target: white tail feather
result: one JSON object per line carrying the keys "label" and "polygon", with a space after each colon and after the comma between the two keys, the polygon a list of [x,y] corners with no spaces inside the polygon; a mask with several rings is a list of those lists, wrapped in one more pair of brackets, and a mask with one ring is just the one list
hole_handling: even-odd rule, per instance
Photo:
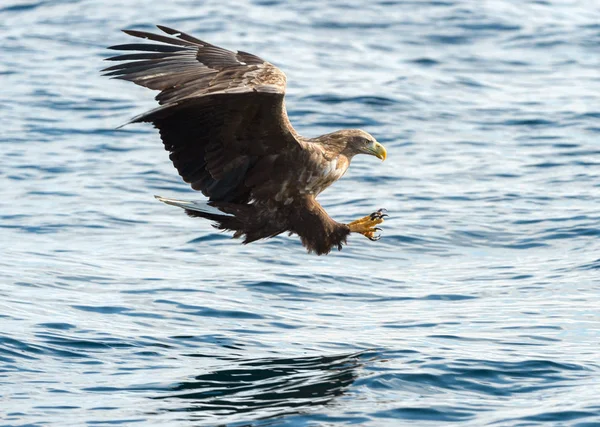
{"label": "white tail feather", "polygon": [[176,206],[188,210],[194,211],[201,212],[213,215],[229,216],[233,216],[233,215],[225,213],[210,205],[206,202],[190,201],[185,201],[167,198],[156,195],[154,197],[158,200],[166,204]]}

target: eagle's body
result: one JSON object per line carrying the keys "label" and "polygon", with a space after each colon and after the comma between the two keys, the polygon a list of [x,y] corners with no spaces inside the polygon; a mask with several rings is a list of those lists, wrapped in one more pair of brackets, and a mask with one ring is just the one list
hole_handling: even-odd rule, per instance
{"label": "eagle's body", "polygon": [[171,37],[136,31],[124,31],[129,35],[154,40],[165,44],[134,44],[115,46],[111,49],[142,52],[117,56],[108,59],[128,61],[106,69],[108,75],[161,91],[157,97],[160,107],[135,118],[131,122],[151,122],[157,127],[170,158],[185,182],[208,197],[211,210],[197,203],[158,198],[164,202],[184,208],[188,214],[213,220],[217,228],[234,231],[236,237],[244,236],[245,243],[287,232],[297,233],[308,250],[321,254],[327,253],[334,247],[341,248],[349,233],[355,231],[373,239],[376,225],[383,221],[381,211],[351,224],[342,224],[332,220],[314,198],[344,174],[355,154],[366,153],[385,159],[385,149],[363,130],[344,130],[314,138],[304,138],[294,130],[287,116],[284,101],[286,77],[277,67],[249,53],[228,51],[167,27],[158,26]]}

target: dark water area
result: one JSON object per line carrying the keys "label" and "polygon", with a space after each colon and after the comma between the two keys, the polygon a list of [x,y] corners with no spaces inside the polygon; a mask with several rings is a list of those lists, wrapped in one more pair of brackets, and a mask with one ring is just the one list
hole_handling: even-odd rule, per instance
{"label": "dark water area", "polygon": [[[600,426],[600,5],[586,0],[508,1],[475,2],[467,0],[347,2],[220,1],[128,2],[85,0],[0,1],[0,62],[0,155],[0,426],[158,425],[163,426],[396,426],[401,425]],[[117,126],[156,105],[150,90],[100,76],[110,45],[131,42],[119,29],[152,30],[155,23],[170,26],[227,48],[253,52],[280,67],[288,76],[287,105],[292,123],[302,135],[315,136],[342,128],[363,127],[388,149],[387,162],[357,156],[346,175],[318,198],[334,219],[347,222],[385,206],[390,214],[378,243],[353,235],[344,250],[322,257],[306,254],[297,237],[283,236],[245,246],[202,221],[156,201],[152,195],[203,200],[177,177],[156,131],[147,125]]]}

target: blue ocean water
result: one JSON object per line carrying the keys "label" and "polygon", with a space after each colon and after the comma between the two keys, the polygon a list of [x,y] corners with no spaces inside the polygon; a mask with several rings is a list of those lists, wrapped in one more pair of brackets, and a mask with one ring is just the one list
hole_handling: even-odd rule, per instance
{"label": "blue ocean water", "polygon": [[[600,426],[600,4],[587,0],[409,1],[221,1],[3,0],[0,5],[1,52],[0,59],[0,180],[0,426],[158,425],[167,426],[397,426],[401,425]],[[155,106],[152,92],[129,83],[100,77],[107,46],[131,41],[120,28],[152,30],[154,24],[168,25],[222,46],[254,53],[278,65],[288,75],[287,107],[296,130],[309,137],[348,127],[362,127],[388,147],[388,161],[358,156],[345,177],[319,197],[330,214],[339,221],[350,221],[385,206],[391,214],[378,243],[353,235],[344,250],[322,257],[306,254],[296,237],[285,236],[245,246],[175,208],[156,202],[154,194],[201,200],[179,179],[154,129],[144,124],[114,129],[133,116]]]}

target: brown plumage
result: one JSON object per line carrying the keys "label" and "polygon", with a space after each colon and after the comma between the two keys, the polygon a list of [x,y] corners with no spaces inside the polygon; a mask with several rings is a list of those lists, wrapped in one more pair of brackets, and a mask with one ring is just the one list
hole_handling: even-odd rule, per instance
{"label": "brown plumage", "polygon": [[244,237],[244,244],[286,232],[298,234],[307,250],[326,255],[334,246],[340,250],[350,232],[358,232],[373,240],[384,215],[381,210],[350,224],[343,224],[332,220],[316,200],[316,196],[345,173],[354,155],[361,153],[370,154],[385,160],[386,150],[369,134],[360,130],[342,130],[315,138],[304,138],[297,133],[289,122],[284,103],[286,77],[277,67],[252,54],[226,50],[164,26],[158,26],[167,36],[138,31],[124,30],[129,35],[150,40],[162,44],[129,44],[110,47],[117,50],[138,52],[111,57],[109,61],[126,61],[105,69],[105,75],[131,81],[141,86],[160,91],[156,98],[161,106],[133,119],[128,123],[151,122],[160,132],[161,138],[173,164],[185,182],[208,197],[207,205],[157,197],[163,202],[184,208],[189,215],[210,219],[218,229],[234,231],[234,237]]}

